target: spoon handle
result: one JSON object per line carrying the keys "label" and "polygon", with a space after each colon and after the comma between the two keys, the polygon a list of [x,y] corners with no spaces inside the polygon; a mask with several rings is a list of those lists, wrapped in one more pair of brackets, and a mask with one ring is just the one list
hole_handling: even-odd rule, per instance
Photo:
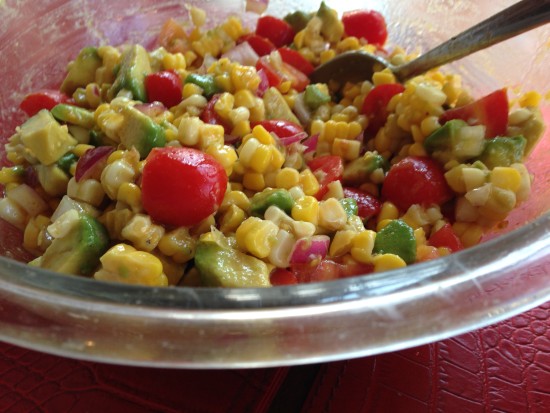
{"label": "spoon handle", "polygon": [[461,58],[534,28],[550,22],[550,0],[522,0],[452,38],[426,53],[411,61],[394,69],[394,74],[402,81],[431,69]]}

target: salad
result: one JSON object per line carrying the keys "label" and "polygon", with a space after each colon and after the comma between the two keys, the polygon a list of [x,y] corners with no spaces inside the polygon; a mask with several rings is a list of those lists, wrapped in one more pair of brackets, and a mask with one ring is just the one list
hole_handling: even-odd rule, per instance
{"label": "salad", "polygon": [[23,231],[23,246],[37,257],[28,264],[54,271],[108,281],[157,286],[263,287],[329,280],[399,268],[450,254],[479,243],[484,233],[504,223],[508,214],[529,197],[532,177],[523,162],[544,131],[538,92],[528,92],[512,103],[505,88],[475,97],[461,86],[459,75],[434,70],[400,84],[389,70],[380,70],[365,82],[312,84],[308,76],[321,64],[346,51],[361,50],[385,55],[394,65],[412,58],[402,48],[386,45],[387,29],[383,15],[369,9],[338,14],[323,3],[316,12],[295,11],[282,18],[263,14],[250,30],[232,15],[219,26],[205,30],[205,12],[191,7],[189,22],[182,23],[170,18],[161,29],[156,49],[148,50],[139,44],[84,47],[71,63],[58,90],[41,90],[26,96],[19,107],[29,116],[5,145],[10,165],[0,170],[4,196],[0,201],[0,217]]}

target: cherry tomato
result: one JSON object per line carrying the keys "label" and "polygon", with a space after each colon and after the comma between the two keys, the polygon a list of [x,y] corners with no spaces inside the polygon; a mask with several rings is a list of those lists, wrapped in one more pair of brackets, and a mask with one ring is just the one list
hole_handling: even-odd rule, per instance
{"label": "cherry tomato", "polygon": [[283,47],[278,49],[279,52],[283,61],[288,64],[299,70],[303,73],[309,76],[314,70],[314,66],[297,51],[287,47]]}
{"label": "cherry tomato", "polygon": [[270,280],[271,284],[275,286],[282,285],[291,285],[299,283],[295,274],[285,269],[277,268],[270,274]]}
{"label": "cherry tomato", "polygon": [[276,50],[276,46],[268,39],[253,33],[251,33],[243,36],[238,39],[237,43],[241,43],[245,41],[249,43],[249,44],[260,57],[268,54],[275,50]]}
{"label": "cherry tomato", "polygon": [[403,85],[399,84],[382,84],[375,87],[366,95],[362,108],[362,113],[367,116],[369,121],[366,132],[369,136],[374,136],[385,123],[388,117],[387,106],[392,97],[399,93],[402,93],[405,89]]}
{"label": "cherry tomato", "polygon": [[313,266],[305,264],[297,265],[293,265],[290,269],[297,279],[298,283],[305,283],[325,281],[354,276],[371,273],[373,272],[373,266],[371,265],[358,263],[348,264],[343,264],[330,259],[324,259],[318,264]]}
{"label": "cherry tomato", "polygon": [[452,252],[456,252],[461,250],[464,248],[462,243],[458,236],[454,232],[452,227],[449,223],[445,223],[441,228],[431,235],[428,241],[429,246],[430,245],[438,248],[443,247],[449,248]]}
{"label": "cherry tomato", "polygon": [[164,224],[175,226],[191,226],[198,223],[216,211],[222,202],[227,186],[227,177],[224,169],[213,157],[203,152],[191,148],[173,147],[165,147],[161,148],[154,148],[147,157],[143,170],[141,186],[143,207],[154,220]]}
{"label": "cherry tomato", "polygon": [[388,35],[385,19],[379,12],[372,10],[357,10],[345,12],[342,17],[342,22],[344,26],[344,30],[347,35],[365,39],[368,43],[381,46],[385,43]]}
{"label": "cherry tomato", "polygon": [[315,196],[320,201],[328,191],[328,184],[334,181],[341,180],[343,173],[343,162],[341,157],[332,155],[324,155],[312,159],[308,164],[308,166],[317,178],[319,185],[319,190]]}
{"label": "cherry tomato", "polygon": [[183,86],[180,76],[175,72],[171,70],[167,70],[147,75],[144,82],[149,102],[159,101],[169,108],[180,103],[182,99],[182,90]]}
{"label": "cherry tomato", "polygon": [[216,103],[220,98],[221,94],[214,94],[203,111],[200,117],[202,121],[208,124],[219,125],[223,126],[226,134],[231,134],[231,125],[226,121],[215,111],[214,107]]}
{"label": "cherry tomato", "polygon": [[44,109],[50,110],[58,104],[62,103],[66,103],[70,101],[70,97],[58,90],[50,89],[46,89],[27,95],[21,103],[20,108],[29,116],[33,116],[41,110]]}
{"label": "cherry tomato", "polygon": [[158,41],[159,45],[164,47],[168,51],[172,53],[183,53],[188,50],[189,47],[187,39],[187,35],[183,27],[172,18],[169,18],[164,24],[161,29],[159,34]]}
{"label": "cherry tomato", "polygon": [[368,219],[376,215],[380,212],[381,204],[379,200],[374,196],[367,192],[356,188],[344,188],[344,195],[346,198],[350,198],[354,199],[357,203],[358,209],[358,216],[364,219]]}
{"label": "cherry tomato", "polygon": [[304,132],[304,130],[301,125],[289,121],[283,120],[266,120],[258,122],[252,122],[251,126],[253,127],[259,125],[263,126],[268,132],[272,132],[276,134],[279,138],[291,137]]}
{"label": "cherry tomato", "polygon": [[488,138],[505,135],[508,123],[508,119],[509,107],[506,89],[500,89],[467,105],[446,111],[439,118],[441,124],[453,119],[461,119],[472,125],[476,125],[481,124],[486,126],[485,137]]}
{"label": "cherry tomato", "polygon": [[261,56],[256,65],[256,70],[264,70],[270,86],[277,87],[284,81],[288,80],[292,83],[292,87],[296,89],[299,92],[303,91],[310,82],[309,78],[302,72],[284,61],[278,61],[278,59],[273,59],[271,55]]}
{"label": "cherry tomato", "polygon": [[292,43],[295,33],[291,26],[284,20],[271,16],[267,15],[261,17],[258,19],[255,33],[258,35],[268,39],[277,47],[281,47]]}
{"label": "cherry tomato", "polygon": [[392,166],[386,176],[382,186],[382,197],[390,201],[403,211],[406,211],[411,205],[416,204],[427,205],[436,204],[440,205],[451,199],[452,193],[445,179],[442,167],[433,159],[426,157],[414,157],[410,156],[403,159]]}

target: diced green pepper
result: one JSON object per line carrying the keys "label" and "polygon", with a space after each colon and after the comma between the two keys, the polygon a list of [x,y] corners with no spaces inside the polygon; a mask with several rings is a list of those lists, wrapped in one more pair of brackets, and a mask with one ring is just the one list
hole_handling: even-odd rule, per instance
{"label": "diced green pepper", "polygon": [[58,120],[63,122],[81,126],[90,129],[95,125],[94,114],[92,111],[72,105],[66,104],[59,104],[52,108],[51,112],[54,117]]}
{"label": "diced green pepper", "polygon": [[310,109],[315,110],[319,108],[323,104],[330,102],[331,99],[329,95],[321,91],[317,86],[313,85],[308,85],[305,90],[304,95],[304,100],[306,104]]}
{"label": "diced green pepper", "polygon": [[273,205],[279,208],[289,215],[295,203],[294,200],[288,191],[284,189],[273,189],[269,188],[255,194],[251,199],[251,205],[250,207],[251,215],[259,217],[263,217],[266,210]]}
{"label": "diced green pepper", "polygon": [[490,169],[499,166],[509,166],[514,163],[521,162],[523,158],[527,142],[527,140],[522,136],[518,136],[514,137],[497,137],[486,141],[485,148],[478,159]]}
{"label": "diced green pepper", "polygon": [[416,241],[413,229],[403,221],[398,219],[392,221],[378,232],[376,236],[373,252],[379,254],[391,253],[399,256],[408,264],[414,263],[416,259]]}
{"label": "diced green pepper", "polygon": [[185,79],[184,83],[191,83],[196,85],[202,88],[204,95],[208,98],[217,93],[220,93],[222,90],[216,83],[214,76],[210,75],[203,75],[195,73],[190,73]]}
{"label": "diced green pepper", "polygon": [[350,216],[357,215],[358,213],[358,206],[356,200],[352,198],[344,198],[339,201],[343,207],[345,212],[348,217]]}

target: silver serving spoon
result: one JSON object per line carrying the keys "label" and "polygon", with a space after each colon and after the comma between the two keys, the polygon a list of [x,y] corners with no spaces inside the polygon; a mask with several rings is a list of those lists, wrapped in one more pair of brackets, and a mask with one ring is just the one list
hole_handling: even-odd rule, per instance
{"label": "silver serving spoon", "polygon": [[550,0],[522,0],[461,33],[415,59],[399,66],[392,65],[382,57],[363,52],[353,51],[340,54],[326,63],[319,66],[310,76],[312,83],[326,83],[331,80],[343,83],[347,81],[355,82],[363,80],[370,80],[374,71],[387,67],[392,71],[398,80],[402,82],[436,67],[456,60],[522,33],[550,22]]}

